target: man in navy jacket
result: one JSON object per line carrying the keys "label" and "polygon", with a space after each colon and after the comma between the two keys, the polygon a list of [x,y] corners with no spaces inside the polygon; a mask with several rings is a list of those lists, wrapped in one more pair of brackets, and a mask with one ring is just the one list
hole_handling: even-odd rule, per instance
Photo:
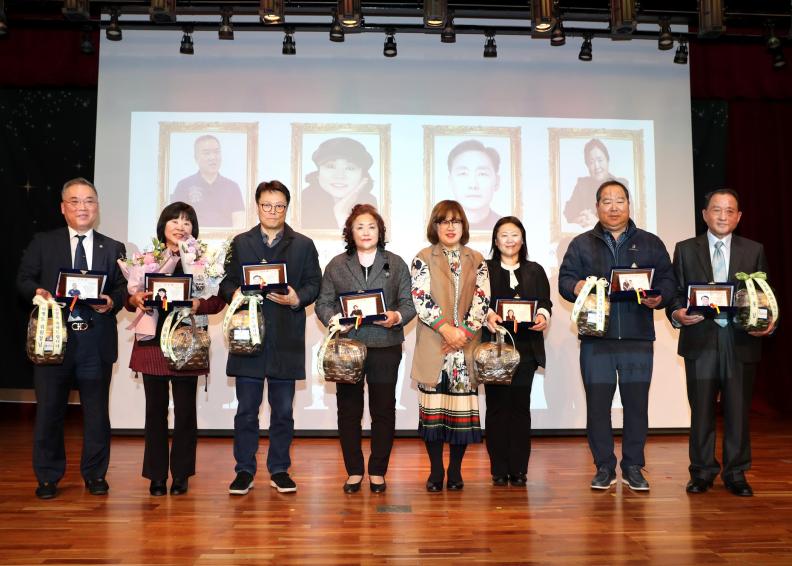
{"label": "man in navy jacket", "polygon": [[267,293],[262,308],[265,322],[264,347],[260,354],[252,356],[229,354],[226,373],[236,378],[237,413],[234,422],[234,451],[236,477],[228,489],[231,494],[244,495],[252,488],[257,467],[256,458],[259,434],[259,410],[262,400],[265,379],[268,385],[268,401],[271,408],[267,467],[271,477],[270,484],[280,492],[295,492],[297,487],[287,472],[291,464],[289,452],[294,430],[293,409],[295,381],[305,379],[305,310],[318,296],[322,276],[316,248],[312,240],[294,230],[284,222],[291,195],[288,189],[278,181],[259,183],[255,194],[260,224],[234,238],[230,260],[219,293],[229,304],[242,285],[242,265],[263,263],[286,262],[288,294]]}
{"label": "man in navy jacket", "polygon": [[640,471],[645,464],[644,449],[648,427],[648,397],[653,365],[653,342],[655,338],[653,310],[663,308],[674,293],[676,285],[670,258],[664,244],[657,236],[637,228],[629,216],[630,210],[629,191],[619,181],[607,181],[598,188],[596,195],[596,209],[599,220],[596,227],[572,239],[559,271],[559,292],[566,300],[575,301],[589,275],[609,279],[613,267],[638,267],[655,269],[652,285],[661,294],[643,298],[640,303],[636,300],[611,303],[609,327],[604,337],[581,337],[580,363],[587,401],[587,434],[597,471],[591,483],[592,489],[607,489],[616,483],[616,460],[611,422],[611,408],[617,381],[624,411],[622,458],[621,465],[623,482],[634,490],[648,490],[650,486]]}

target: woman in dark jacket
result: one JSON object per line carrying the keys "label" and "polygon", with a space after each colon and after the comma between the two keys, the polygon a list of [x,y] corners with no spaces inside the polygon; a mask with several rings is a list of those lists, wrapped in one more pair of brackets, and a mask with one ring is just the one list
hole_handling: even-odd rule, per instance
{"label": "woman in dark jacket", "polygon": [[[143,374],[144,387],[146,402],[144,458],[142,475],[150,480],[150,493],[154,496],[166,495],[169,464],[173,480],[170,491],[171,495],[182,495],[188,491],[188,478],[194,474],[197,442],[196,392],[198,379],[194,372],[171,370],[160,348],[160,336],[166,312],[159,312],[156,333],[152,339],[134,342],[129,368]],[[191,236],[197,238],[199,233],[198,221],[193,207],[183,202],[175,202],[164,208],[157,223],[157,239],[164,242],[169,253],[173,255],[179,254],[179,242]],[[192,313],[201,315],[216,314],[224,308],[225,302],[217,296],[206,299],[193,299]],[[128,297],[126,308],[132,312],[137,308],[150,312],[151,307],[145,307],[144,302],[152,296],[152,292],[140,291]],[[168,421],[169,385],[172,389],[174,405],[174,429],[170,455],[168,448]],[[176,263],[173,274],[182,274],[181,263]]]}
{"label": "woman in dark jacket", "polygon": [[[385,250],[385,226],[382,218],[372,205],[358,203],[346,220],[343,235],[346,245],[346,252],[334,257],[326,267],[315,309],[317,316],[326,325],[339,318],[342,311],[338,294],[370,289],[383,289],[387,318],[349,331],[349,337],[363,342],[368,347],[364,370],[369,393],[369,409],[371,417],[371,453],[368,464],[371,491],[377,494],[386,490],[385,475],[393,442],[395,426],[395,393],[404,337],[404,327],[416,314],[410,292],[411,286],[409,270],[401,257]],[[364,460],[361,448],[361,422],[364,404],[364,379],[356,384],[336,384],[338,427],[345,466],[349,477],[342,488],[347,494],[359,491],[364,472]]]}
{"label": "woman in dark jacket", "polygon": [[[533,326],[528,329],[521,329],[513,336],[521,358],[511,385],[485,385],[487,411],[485,419],[486,442],[491,464],[492,484],[499,486],[511,485],[521,487],[526,485],[526,475],[531,446],[531,426],[530,399],[534,374],[538,367],[545,364],[544,338],[543,332],[547,327],[552,308],[549,283],[544,269],[538,264],[528,260],[525,228],[518,218],[510,216],[500,219],[495,225],[492,236],[491,260],[487,260],[493,307],[498,298],[538,300]],[[490,308],[483,340],[491,339],[497,324],[504,319]],[[512,325],[506,325],[507,330],[512,331]]]}

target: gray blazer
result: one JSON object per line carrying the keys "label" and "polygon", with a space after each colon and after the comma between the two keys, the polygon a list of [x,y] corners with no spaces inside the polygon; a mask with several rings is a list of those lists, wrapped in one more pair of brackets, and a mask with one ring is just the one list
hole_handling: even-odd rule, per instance
{"label": "gray blazer", "polygon": [[347,337],[362,341],[367,347],[385,347],[397,345],[405,341],[403,328],[416,314],[411,295],[411,281],[408,267],[401,257],[388,251],[378,249],[367,281],[364,280],[363,270],[359,262],[357,252],[350,255],[343,253],[333,258],[326,267],[322,279],[319,296],[315,304],[315,312],[325,326],[335,314],[342,312],[341,305],[338,294],[370,289],[383,289],[386,309],[400,312],[402,319],[401,324],[388,328],[373,324],[361,326],[358,330],[351,330]]}

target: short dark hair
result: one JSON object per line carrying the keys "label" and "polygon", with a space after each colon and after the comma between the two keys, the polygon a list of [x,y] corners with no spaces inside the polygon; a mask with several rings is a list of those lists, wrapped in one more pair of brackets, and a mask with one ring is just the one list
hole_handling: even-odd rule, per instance
{"label": "short dark hair", "polygon": [[601,184],[598,188],[596,192],[596,203],[599,203],[602,191],[609,186],[617,186],[621,187],[624,192],[626,198],[629,203],[630,197],[629,192],[627,188],[624,184],[619,181],[615,180],[607,180]]}
{"label": "short dark hair", "polygon": [[209,140],[214,140],[220,147],[220,141],[216,136],[209,134],[205,134],[196,138],[194,142],[194,152],[197,152],[198,148],[198,145],[202,142]]}
{"label": "short dark hair", "polygon": [[710,201],[712,197],[719,194],[724,195],[729,195],[736,199],[738,211],[740,207],[740,199],[738,194],[736,190],[729,188],[722,188],[720,189],[716,189],[705,194],[704,197],[704,209],[708,208]]}
{"label": "short dark hair", "polygon": [[608,161],[610,161],[609,153],[605,145],[599,138],[593,138],[585,144],[584,149],[584,161],[587,161],[588,157],[590,151],[596,148],[601,150],[605,156]]}
{"label": "short dark hair", "polygon": [[82,177],[78,177],[69,180],[65,182],[62,188],[61,196],[62,198],[66,190],[70,187],[76,185],[85,185],[90,187],[98,198],[98,192],[94,184],[90,181]]}
{"label": "short dark hair", "polygon": [[496,149],[486,146],[479,140],[471,139],[473,140],[466,140],[456,145],[449,153],[447,161],[448,169],[451,173],[453,161],[462,153],[470,151],[478,151],[483,153],[488,156],[492,163],[495,171],[498,172],[500,164],[500,157]]}
{"label": "short dark hair", "polygon": [[343,232],[343,236],[346,246],[346,254],[351,255],[356,251],[356,247],[352,231],[352,225],[357,217],[364,214],[369,214],[373,216],[378,228],[378,238],[377,247],[384,250],[386,243],[386,229],[384,220],[373,205],[367,204],[356,204],[352,209],[344,224]]}
{"label": "short dark hair", "polygon": [[279,181],[275,180],[265,182],[261,182],[257,187],[255,193],[255,200],[258,205],[260,196],[262,192],[279,192],[283,194],[286,200],[288,206],[290,203],[290,193],[287,187]]}
{"label": "short dark hair", "polygon": [[492,231],[491,254],[492,259],[499,262],[501,258],[501,253],[496,244],[497,240],[497,235],[499,228],[505,224],[513,224],[520,230],[522,237],[522,245],[518,253],[519,261],[527,261],[528,259],[526,236],[526,231],[521,221],[516,216],[507,216],[499,219],[494,226]]}
{"label": "short dark hair", "polygon": [[439,240],[437,229],[437,224],[445,219],[450,212],[453,218],[459,218],[462,222],[463,231],[460,243],[464,246],[469,240],[469,223],[463,208],[461,204],[454,200],[444,200],[437,203],[432,209],[427,226],[427,240],[434,245],[438,244]]}
{"label": "short dark hair", "polygon": [[160,242],[165,242],[165,227],[168,221],[179,218],[185,215],[192,225],[192,229],[191,233],[194,238],[198,238],[199,232],[199,225],[197,215],[194,208],[190,205],[181,201],[177,201],[170,204],[163,209],[157,222],[156,231],[157,237]]}

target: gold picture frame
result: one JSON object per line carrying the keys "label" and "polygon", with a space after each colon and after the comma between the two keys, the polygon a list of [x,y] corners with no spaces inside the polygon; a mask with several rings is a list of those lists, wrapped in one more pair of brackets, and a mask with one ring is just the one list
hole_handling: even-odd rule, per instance
{"label": "gold picture frame", "polygon": [[[572,196],[574,189],[567,196],[561,187],[561,172],[567,159],[581,161],[581,155],[571,156],[562,155],[562,143],[566,140],[573,140],[579,143],[584,140],[598,139],[607,146],[607,142],[629,142],[632,149],[630,153],[632,163],[631,174],[635,186],[629,186],[631,205],[631,216],[639,227],[646,227],[646,205],[644,151],[644,130],[588,128],[548,128],[549,144],[549,159],[552,202],[551,231],[551,240],[556,241],[579,234],[590,228],[582,228],[573,231],[567,226],[574,223],[562,218],[564,206]],[[582,161],[585,167],[585,157]],[[595,199],[592,194],[592,204]]]}
{"label": "gold picture frame", "polygon": [[[170,203],[170,196],[174,188],[170,186],[171,168],[174,158],[172,154],[174,145],[173,140],[174,135],[187,134],[196,138],[203,135],[222,135],[227,138],[228,134],[244,136],[245,157],[244,172],[245,177],[239,185],[240,190],[245,207],[244,224],[220,227],[204,225],[201,221],[200,212],[198,216],[202,239],[227,239],[247,229],[251,225],[256,223],[258,217],[253,195],[257,180],[259,122],[176,122],[160,121],[159,126],[159,144],[158,177],[159,188],[158,211]],[[190,154],[189,158],[193,163],[194,155]],[[180,159],[187,159],[181,155]]]}
{"label": "gold picture frame", "polygon": [[[387,229],[390,229],[390,182],[391,126],[387,124],[313,123],[292,123],[292,196],[290,208],[290,220],[296,228],[305,234],[315,238],[338,238],[342,235],[343,225],[336,228],[314,227],[310,226],[302,214],[303,197],[308,171],[306,166],[313,168],[311,161],[312,154],[322,142],[336,138],[350,138],[362,144],[370,154],[376,148],[377,155],[372,155],[373,162],[370,172],[374,185],[380,189],[374,192],[377,202],[377,210],[384,220]],[[371,143],[371,136],[376,136],[377,142]],[[322,211],[332,216],[332,211]]]}
{"label": "gold picture frame", "polygon": [[[500,165],[498,172],[502,182],[504,170],[509,172],[508,184],[510,188],[510,195],[498,198],[503,203],[507,203],[511,210],[498,211],[499,215],[506,216],[510,215],[521,217],[522,211],[521,176],[521,127],[452,126],[444,125],[424,125],[424,159],[425,215],[429,214],[435,203],[444,198],[455,198],[449,191],[442,191],[435,185],[440,171],[447,171],[447,164],[436,162],[437,156],[446,161],[449,151],[447,146],[452,144],[451,149],[463,141],[477,140],[489,148],[493,139],[501,138],[500,149],[508,148],[508,163],[504,163],[504,156],[499,153]],[[491,234],[491,227],[484,229],[470,229],[471,239],[489,238]],[[449,138],[443,145],[443,155],[437,155],[437,144],[444,138]],[[505,183],[501,182],[498,191],[502,190]],[[492,208],[490,212],[497,212]]]}

